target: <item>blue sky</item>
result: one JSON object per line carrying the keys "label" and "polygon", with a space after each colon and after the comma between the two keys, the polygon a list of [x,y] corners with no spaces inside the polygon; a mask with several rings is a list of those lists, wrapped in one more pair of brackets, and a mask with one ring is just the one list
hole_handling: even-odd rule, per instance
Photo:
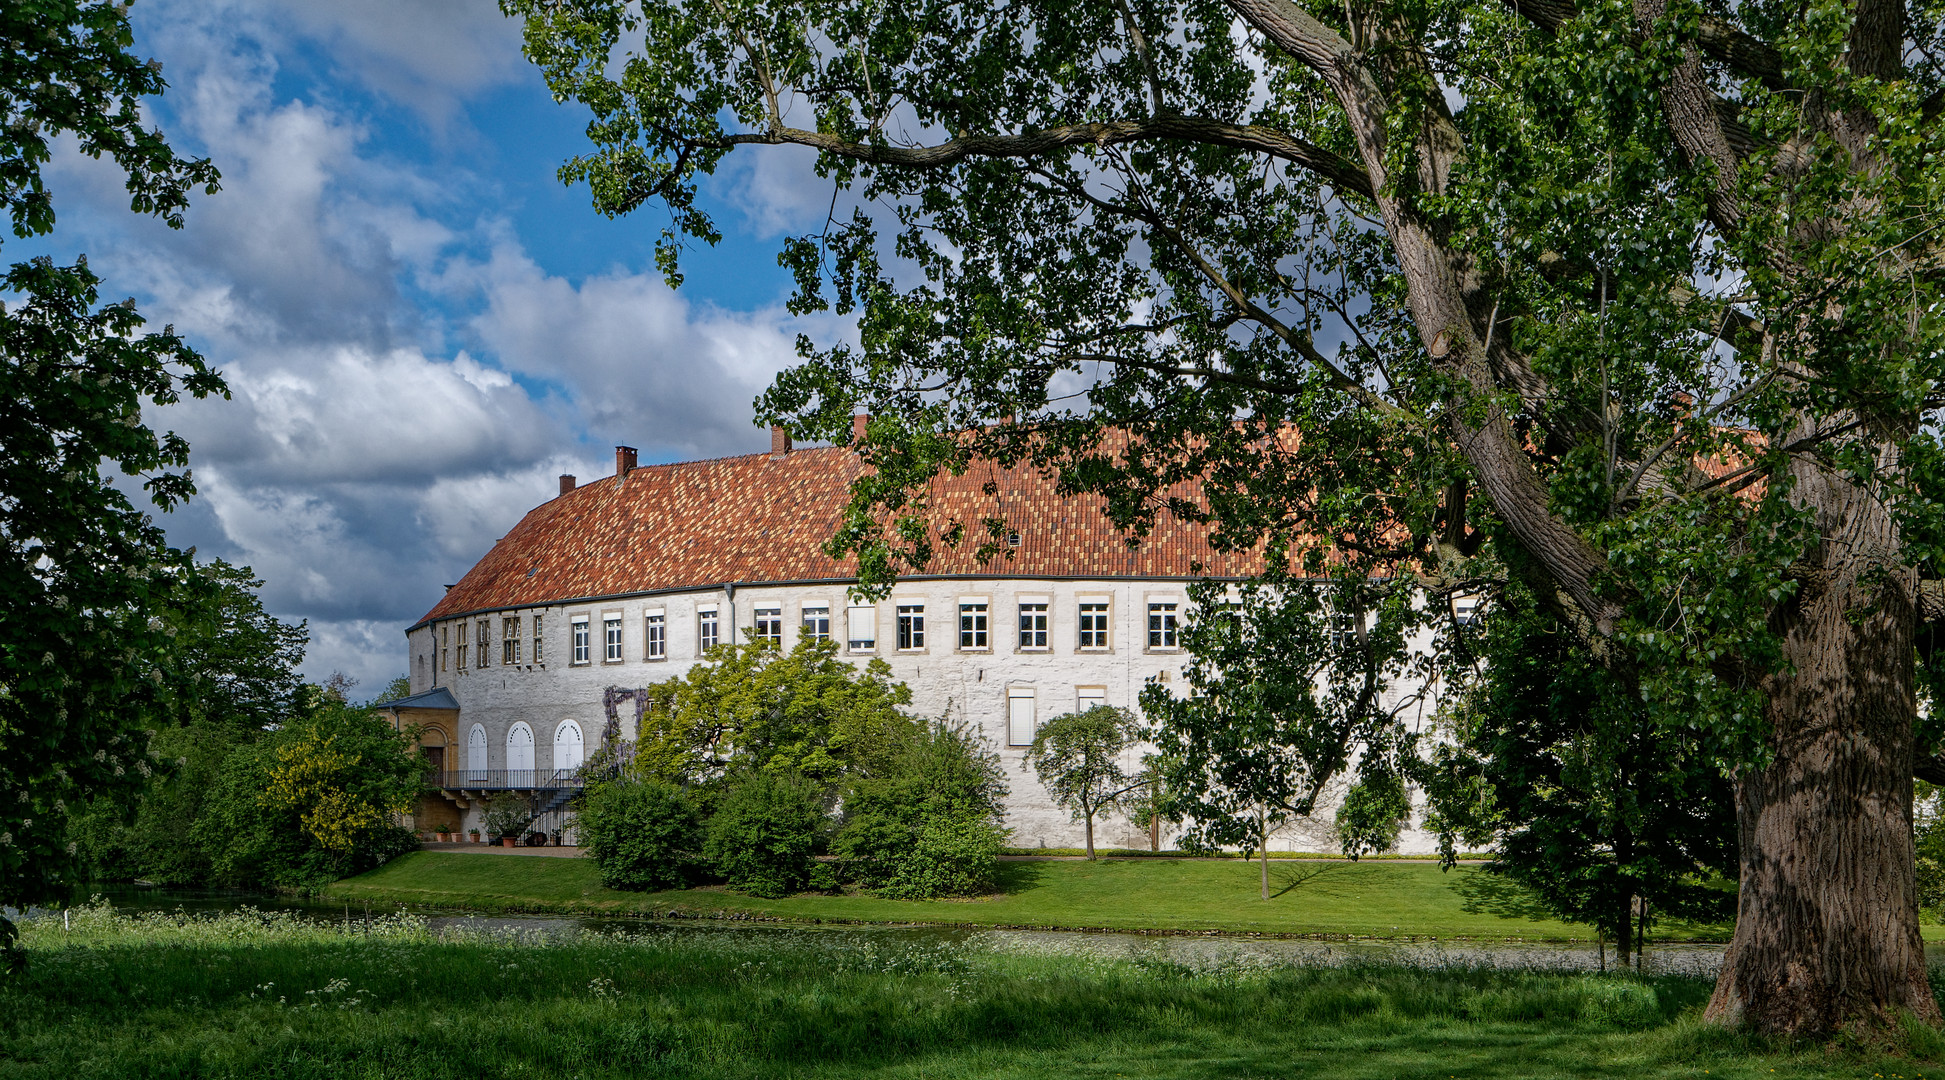
{"label": "blue sky", "polygon": [[640,446],[646,462],[753,452],[769,444],[751,422],[751,400],[787,362],[798,331],[826,341],[850,335],[836,320],[792,320],[782,307],[789,283],[774,261],[780,235],[821,220],[831,195],[800,152],[733,160],[705,192],[726,240],[687,258],[685,287],[669,291],[652,265],[655,211],[613,222],[589,210],[585,190],[560,186],[554,169],[581,146],[582,112],[553,102],[518,52],[519,32],[486,0],[143,0],[132,8],[137,53],[159,59],[172,88],[151,111],[179,151],[211,156],[224,174],[224,191],[197,198],[180,233],[131,215],[113,167],[64,153],[47,170],[60,222],[51,238],[6,243],[8,261],[43,252],[65,262],[85,251],[110,297],[133,295],[152,324],[172,323],[228,375],[234,400],[185,404],[151,416],[191,440],[199,498],[163,520],[173,541],[256,568],[271,612],[311,623],[310,676],[344,670],[372,691],[405,668],[402,632],[525,512],[554,493],[556,473],[607,476],[616,442]]}

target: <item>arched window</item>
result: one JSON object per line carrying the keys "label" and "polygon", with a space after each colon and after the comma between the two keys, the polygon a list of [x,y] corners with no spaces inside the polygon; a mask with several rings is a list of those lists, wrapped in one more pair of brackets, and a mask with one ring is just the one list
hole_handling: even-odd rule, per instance
{"label": "arched window", "polygon": [[525,722],[517,722],[509,728],[506,747],[508,782],[509,786],[524,787],[533,786],[535,738],[531,729]]}
{"label": "arched window", "polygon": [[476,723],[471,728],[468,734],[466,767],[469,780],[480,782],[485,780],[488,766],[487,738],[484,726]]}
{"label": "arched window", "polygon": [[558,775],[570,774],[581,766],[584,760],[584,739],[582,729],[576,721],[568,719],[559,724],[554,735],[554,769]]}

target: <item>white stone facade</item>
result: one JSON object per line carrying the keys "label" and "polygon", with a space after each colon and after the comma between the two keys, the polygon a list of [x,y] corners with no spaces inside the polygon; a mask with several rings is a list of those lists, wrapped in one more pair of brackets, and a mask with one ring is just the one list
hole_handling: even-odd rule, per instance
{"label": "white stone facade", "polygon": [[[720,640],[748,641],[759,620],[780,622],[781,648],[791,649],[806,632],[806,611],[824,610],[843,657],[859,663],[881,657],[913,692],[913,712],[928,717],[950,716],[975,727],[999,756],[1007,776],[1006,823],[1019,847],[1077,847],[1083,842],[1083,826],[1057,807],[1024,763],[1029,724],[1099,703],[1137,709],[1140,691],[1151,680],[1179,689],[1186,660],[1165,623],[1151,628],[1151,614],[1180,621],[1188,610],[1187,580],[1067,580],[934,578],[905,580],[882,602],[853,604],[843,582],[747,586],[646,594],[477,613],[423,624],[407,633],[414,694],[445,686],[461,704],[448,744],[446,768],[533,769],[542,774],[573,765],[597,744],[608,720],[608,691],[629,691],[684,674],[701,658],[706,617],[713,612]],[[1147,826],[1110,815],[1096,822],[1096,846],[1147,848],[1152,840]],[[1334,850],[1328,830],[1297,822],[1273,840],[1272,850]],[[900,612],[923,615],[923,643],[900,649]],[[1400,843],[1403,851],[1431,850],[1434,838],[1409,830]],[[962,636],[962,616],[985,616],[983,648],[976,633]],[[517,656],[507,663],[505,625],[518,619]],[[617,708],[624,738],[634,738],[632,703]],[[869,645],[851,638],[853,609],[871,632]],[[661,656],[650,656],[651,620],[660,618]],[[586,659],[575,659],[576,626],[586,625]],[[619,623],[618,657],[610,658],[610,624]],[[465,813],[465,826],[479,826],[477,801]],[[534,658],[534,617],[540,618],[539,659]],[[468,744],[484,736],[484,763]],[[1023,646],[1023,605],[1033,632]],[[1159,836],[1162,847],[1172,846],[1172,829]],[[481,625],[488,654],[480,663]],[[531,752],[517,726],[532,734]],[[1140,755],[1131,752],[1127,765],[1138,768]]]}

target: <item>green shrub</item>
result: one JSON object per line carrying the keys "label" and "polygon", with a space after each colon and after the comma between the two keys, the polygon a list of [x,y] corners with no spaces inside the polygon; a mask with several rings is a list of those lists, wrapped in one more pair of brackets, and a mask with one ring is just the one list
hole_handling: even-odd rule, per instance
{"label": "green shrub", "polygon": [[844,799],[845,821],[833,845],[853,879],[889,898],[910,899],[991,893],[997,858],[1006,833],[1001,824],[1001,802],[1006,790],[998,760],[969,731],[939,723],[917,733],[885,774],[853,782]]}
{"label": "green shrub", "polygon": [[730,789],[708,824],[704,851],[706,859],[734,890],[765,898],[776,898],[803,891],[808,883],[812,859],[823,838],[827,818],[804,784],[771,773],[752,773]]}
{"label": "green shrub", "polygon": [[577,822],[581,839],[599,868],[603,884],[612,889],[653,890],[686,887],[695,881],[699,868],[702,831],[701,817],[685,792],[674,784],[653,780],[620,779],[599,785],[583,800]]}
{"label": "green shrub", "polygon": [[972,896],[992,893],[995,889],[996,859],[1005,836],[1004,830],[987,817],[936,813],[923,816],[913,847],[894,863],[891,877],[879,890],[882,896],[894,899],[924,899],[945,896]]}

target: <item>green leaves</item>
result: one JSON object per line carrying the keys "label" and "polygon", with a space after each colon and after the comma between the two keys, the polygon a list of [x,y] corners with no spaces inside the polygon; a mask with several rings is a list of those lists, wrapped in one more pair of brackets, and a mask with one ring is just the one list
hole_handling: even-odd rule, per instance
{"label": "green leaves", "polygon": [[6,207],[15,237],[49,234],[55,223],[54,203],[41,178],[41,166],[51,159],[50,141],[71,134],[81,152],[93,158],[110,156],[126,175],[132,211],[159,217],[179,229],[189,193],[195,186],[214,194],[221,176],[208,159],[179,159],[157,131],[142,127],[141,97],[161,94],[166,86],[159,62],[141,60],[127,51],[132,43],[126,5],[86,0],[19,0],[0,7],[0,203]]}

